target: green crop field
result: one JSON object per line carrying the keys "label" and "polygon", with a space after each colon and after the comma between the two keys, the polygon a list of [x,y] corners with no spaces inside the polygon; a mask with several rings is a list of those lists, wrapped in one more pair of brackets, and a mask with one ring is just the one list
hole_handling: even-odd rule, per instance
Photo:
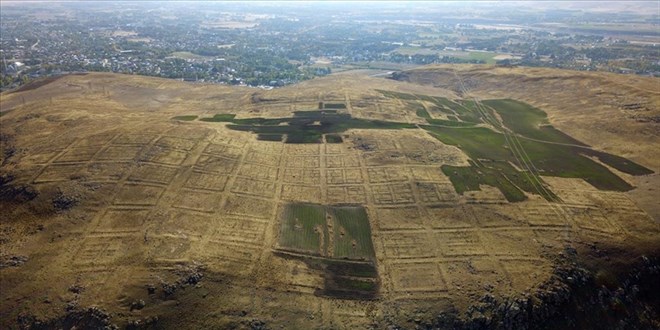
{"label": "green crop field", "polygon": [[440,106],[446,107],[447,108],[452,109],[458,105],[458,104],[446,98],[442,97],[433,97],[434,103]]}
{"label": "green crop field", "polygon": [[440,97],[433,97],[433,103],[442,111],[448,114],[454,115],[466,122],[476,123],[480,123],[482,117],[477,108],[474,101],[468,100],[460,100],[457,102],[452,101],[446,98]]}
{"label": "green crop field", "polygon": [[432,125],[440,126],[459,127],[472,127],[476,125],[475,123],[456,121],[451,120],[435,119],[427,119],[427,122]]}
{"label": "green crop field", "polygon": [[354,279],[343,277],[337,277],[334,281],[338,287],[344,290],[357,291],[365,291],[369,292],[374,291],[377,287],[377,283],[372,281],[368,281],[360,279]]}
{"label": "green crop field", "polygon": [[618,156],[606,153],[588,149],[589,152],[585,152],[586,155],[592,156],[597,158],[601,161],[614,168],[625,173],[633,175],[647,175],[655,173],[647,168],[629,160],[623,157]]}
{"label": "green crop field", "polygon": [[546,113],[525,103],[508,99],[502,100],[486,100],[481,103],[495,110],[501,116],[503,125],[518,134],[529,138],[558,143],[573,144],[584,146],[586,145],[549,125]]}
{"label": "green crop field", "polygon": [[[328,256],[327,246],[333,245],[335,250],[331,251],[335,258],[359,260],[371,260],[375,257],[371,235],[370,226],[366,212],[362,206],[327,206],[300,203],[296,203],[285,206],[280,233],[280,247],[317,253],[324,256]],[[333,228],[334,234],[329,237],[329,225]]]}
{"label": "green crop field", "polygon": [[[520,201],[526,198],[524,192],[539,194],[548,200],[557,200],[557,196],[548,190],[540,176],[552,176],[583,179],[600,190],[628,191],[633,187],[604,166],[588,157],[597,158],[604,163],[623,172],[634,175],[649,175],[652,171],[625,158],[592,149],[562,132],[549,125],[546,113],[525,103],[509,99],[480,101],[472,100],[451,100],[441,97],[385,91],[379,91],[387,97],[400,99],[420,117],[426,120],[429,124],[419,126],[443,143],[461,148],[473,161],[468,169],[443,165],[443,170],[450,178],[457,192],[478,190],[481,183],[497,187],[509,201]],[[342,143],[340,133],[350,129],[390,129],[417,128],[414,124],[355,118],[335,110],[296,111],[292,118],[254,118],[236,119],[234,114],[221,114],[199,120],[215,122],[229,122],[228,128],[256,133],[259,140],[280,141],[286,136],[285,143],[322,143],[324,139],[328,143]],[[421,102],[428,102],[448,113],[451,120],[433,119]],[[343,249],[334,252],[351,256],[345,241],[335,247]],[[474,126],[479,123],[489,124],[491,128]]]}
{"label": "green crop field", "polygon": [[199,120],[211,122],[229,122],[228,128],[241,131],[247,131],[255,133],[259,136],[264,135],[261,139],[276,138],[272,135],[287,135],[285,143],[321,143],[323,134],[344,132],[349,129],[392,129],[415,128],[413,124],[353,118],[348,114],[341,114],[334,110],[315,110],[311,111],[296,111],[292,118],[253,118],[235,119],[235,115],[225,114],[219,114],[212,117]]}
{"label": "green crop field", "polygon": [[346,105],[343,103],[324,103],[324,109],[346,109]]}
{"label": "green crop field", "polygon": [[334,222],[334,257],[338,258],[361,259],[369,259],[374,257],[374,251],[371,236],[371,231],[367,215],[363,207],[351,206],[347,207],[335,207],[329,208]]}
{"label": "green crop field", "polygon": [[[475,102],[470,100],[462,100],[455,102],[443,97],[436,97],[425,95],[410,94],[387,91],[379,91],[387,97],[396,98],[407,101],[406,104],[416,111],[416,115],[427,120],[428,123],[433,125],[452,126],[464,127],[473,126],[478,123],[482,122],[482,116]],[[417,101],[425,101],[433,104],[432,109],[451,115],[455,123],[432,118],[424,106]],[[459,122],[459,117],[462,122]]]}
{"label": "green crop field", "polygon": [[195,115],[184,115],[182,116],[176,116],[171,118],[175,120],[186,121],[193,121],[197,119],[199,117]]}
{"label": "green crop field", "polygon": [[[456,146],[461,149],[474,161],[469,169],[443,165],[443,170],[450,178],[457,192],[462,192],[479,189],[479,184],[486,184],[498,187],[509,201],[518,201],[526,199],[522,191],[539,194],[549,200],[556,200],[556,196],[546,189],[540,175],[574,178],[582,178],[597,188],[603,190],[628,191],[632,186],[605,167],[589,158],[594,157],[606,164],[623,172],[633,175],[646,175],[654,172],[646,168],[622,157],[591,149],[586,145],[549,125],[546,113],[525,103],[510,99],[478,101],[472,100],[460,100],[454,101],[444,98],[384,91],[380,91],[384,96],[404,100],[415,109],[418,116],[424,118],[431,125],[422,125],[431,135],[444,143]],[[433,103],[440,111],[454,114],[448,119],[458,119],[462,121],[432,119],[426,110],[421,110],[417,100],[421,100]],[[486,123],[492,125],[493,129],[473,126],[479,123]],[[519,167],[523,172],[513,168],[512,163]],[[495,114],[499,115],[500,121]]]}
{"label": "green crop field", "polygon": [[235,119],[235,114],[217,114],[212,117],[208,118],[203,118],[199,119],[202,121],[213,122],[231,122]]}
{"label": "green crop field", "polygon": [[458,120],[457,116],[456,118],[455,116],[458,114],[451,109],[444,106],[441,106],[435,105],[430,107],[431,110],[443,113],[449,115],[454,116],[455,119],[453,120]]}
{"label": "green crop field", "polygon": [[494,159],[507,160],[513,158],[510,152],[504,147],[506,143],[504,135],[483,127],[465,128],[445,128],[425,125],[421,127],[431,133],[431,135],[442,141],[443,143],[456,146],[463,150],[467,155],[473,159]]}
{"label": "green crop field", "polygon": [[479,190],[479,184],[485,184],[498,188],[509,202],[515,202],[524,201],[526,197],[523,191],[541,195],[547,200],[552,201],[558,200],[557,196],[549,190],[541,188],[546,186],[539,177],[529,173],[519,172],[507,162],[490,162],[486,165],[482,164],[478,165],[471,161],[471,166],[467,167],[459,167],[444,165],[440,169],[449,177],[456,191],[461,194],[467,191],[474,191]]}
{"label": "green crop field", "polygon": [[368,278],[377,278],[377,272],[372,263],[348,262],[341,260],[337,260],[327,259],[324,261],[324,265],[327,271],[332,273],[337,276],[363,277]]}
{"label": "green crop field", "polygon": [[[285,206],[282,217],[279,242],[280,252],[293,251],[304,254],[286,255],[304,261],[310,268],[323,273],[324,287],[318,294],[349,299],[363,298],[370,299],[376,297],[379,288],[378,273],[375,264],[375,255],[368,216],[364,208],[360,206],[329,206],[301,203],[293,203]],[[328,251],[328,246],[334,246],[333,251]],[[331,229],[334,235],[329,235]]]}
{"label": "green crop field", "polygon": [[[456,116],[447,116],[451,120],[437,119],[433,119],[422,103],[421,105],[418,101],[410,101],[406,101],[406,105],[410,108],[414,109],[417,116],[426,120],[429,125],[456,127],[471,127],[476,125],[476,123],[464,121],[459,121]],[[462,113],[463,119],[476,119],[477,117],[473,115],[471,110],[462,109],[462,112],[457,112],[451,109],[449,109],[444,105],[439,105],[439,101],[433,97],[425,95],[414,95],[410,94],[405,98],[410,99],[415,96],[417,99],[435,104],[434,108],[446,113],[455,114]],[[455,108],[461,109],[461,104],[453,103],[445,99],[444,103],[449,105],[450,104]],[[397,96],[406,95],[398,92]]]}
{"label": "green crop field", "polygon": [[343,138],[340,135],[336,134],[326,134],[325,137],[326,142],[329,143],[341,143],[343,142]]}
{"label": "green crop field", "polygon": [[458,107],[452,108],[457,114],[460,119],[467,122],[480,123],[483,117],[479,110],[481,110],[476,103],[472,100],[461,100]]}
{"label": "green crop field", "polygon": [[[444,143],[457,146],[469,155],[473,160],[491,160],[496,162],[487,165],[501,164],[496,171],[486,168],[482,165],[478,166],[479,171],[457,172],[455,168],[449,168],[444,172],[449,176],[457,191],[474,190],[476,185],[464,183],[474,181],[493,185],[500,189],[510,201],[520,200],[520,196],[506,181],[516,182],[516,186],[531,193],[537,193],[538,189],[514,179],[523,177],[523,173],[516,171],[509,163],[515,164],[523,168],[527,164],[542,175],[576,178],[581,178],[600,189],[607,190],[626,191],[632,189],[630,185],[606,168],[582,154],[600,156],[604,154],[591,149],[547,143],[524,139],[508,139],[502,134],[486,128],[443,128],[431,126],[422,126],[432,135]],[[626,169],[634,169],[642,172],[642,168],[628,160],[625,164]],[[620,157],[609,155],[604,158],[614,163],[611,158],[621,161]],[[502,181],[500,175],[505,175],[508,180]],[[551,200],[555,198],[549,195],[544,197]]]}
{"label": "green crop field", "polygon": [[319,255],[327,255],[327,242],[328,234],[324,206],[300,203],[286,204],[281,225],[280,238],[279,243],[281,247],[291,249],[303,251]]}
{"label": "green crop field", "polygon": [[468,59],[470,59],[482,61],[487,64],[495,64],[497,61],[493,58],[498,55],[496,54],[498,53],[488,52],[469,52],[467,56]]}
{"label": "green crop field", "polygon": [[281,142],[283,138],[283,135],[281,134],[258,134],[257,139],[257,140],[264,141],[272,141]]}
{"label": "green crop field", "polygon": [[432,118],[424,106],[416,102],[408,102],[408,105],[412,107],[416,110],[416,114],[417,116],[428,120]]}
{"label": "green crop field", "polygon": [[291,132],[287,134],[286,143],[322,143],[322,134],[311,131],[304,131],[302,132],[297,132],[291,133]]}

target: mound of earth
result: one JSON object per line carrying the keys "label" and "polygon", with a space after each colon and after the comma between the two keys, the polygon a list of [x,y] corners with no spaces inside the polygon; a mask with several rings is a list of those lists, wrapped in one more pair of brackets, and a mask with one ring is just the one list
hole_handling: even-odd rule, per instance
{"label": "mound of earth", "polygon": [[1,96],[0,209],[1,328],[93,327],[238,328],[530,328],[603,327],[603,323],[644,328],[658,327],[657,284],[660,220],[657,189],[660,153],[658,122],[660,99],[656,79],[542,69],[471,66],[438,66],[397,73],[390,79],[370,77],[367,72],[341,73],[274,90],[195,84],[163,79],[101,73],[69,75],[37,82]]}

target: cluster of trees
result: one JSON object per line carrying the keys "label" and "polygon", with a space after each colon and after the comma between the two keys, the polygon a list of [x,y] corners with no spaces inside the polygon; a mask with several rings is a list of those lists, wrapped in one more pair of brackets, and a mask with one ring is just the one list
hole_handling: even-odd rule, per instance
{"label": "cluster of trees", "polygon": [[30,79],[28,75],[19,75],[15,76],[3,74],[0,74],[0,89],[4,90],[5,89],[11,88],[22,85],[27,83],[31,80]]}

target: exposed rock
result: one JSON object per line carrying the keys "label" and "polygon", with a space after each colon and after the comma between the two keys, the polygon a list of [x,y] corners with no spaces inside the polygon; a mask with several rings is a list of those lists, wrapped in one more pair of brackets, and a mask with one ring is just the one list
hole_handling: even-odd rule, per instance
{"label": "exposed rock", "polygon": [[200,282],[203,277],[202,269],[203,271],[203,266],[199,264],[193,263],[194,264],[180,266],[177,272],[181,278],[176,282],[180,285],[185,285],[187,284],[194,285]]}
{"label": "exposed rock", "polygon": [[256,319],[254,319],[249,321],[248,325],[251,330],[265,330],[269,329],[264,321]]}
{"label": "exposed rock", "polygon": [[[195,285],[199,283],[203,277],[202,268],[204,267],[200,264],[195,263],[187,265],[179,265],[175,272],[180,277],[173,283],[162,281],[161,284],[162,289],[165,296],[169,296],[173,294],[180,288],[185,287],[189,285]],[[150,294],[155,293],[155,287],[151,286],[148,286],[147,289]]]}
{"label": "exposed rock", "polygon": [[179,287],[175,284],[172,284],[165,282],[162,283],[162,288],[165,295],[168,296],[169,296],[175,293],[178,288]]}
{"label": "exposed rock", "polygon": [[0,201],[4,201],[16,203],[23,203],[32,200],[37,197],[38,193],[33,187],[26,185],[14,185],[10,183],[14,180],[14,177],[10,175],[4,175],[0,177]]}
{"label": "exposed rock", "polygon": [[147,286],[148,295],[149,294],[155,294],[156,288],[155,286],[150,284],[150,285]]}
{"label": "exposed rock", "polygon": [[55,209],[60,211],[64,211],[69,209],[73,207],[79,203],[80,199],[78,196],[69,195],[59,191],[55,197],[54,197],[52,202]]}
{"label": "exposed rock", "polygon": [[132,311],[135,310],[139,310],[143,309],[146,305],[145,301],[141,299],[138,300],[134,301],[133,301],[130,306],[130,310]]}
{"label": "exposed rock", "polygon": [[69,311],[61,317],[47,320],[40,320],[32,315],[22,315],[18,317],[18,324],[23,329],[117,329],[119,328],[110,322],[110,316],[104,311],[96,307],[91,307],[83,310],[76,309]]}
{"label": "exposed rock", "polygon": [[660,325],[653,309],[648,306],[657,303],[657,298],[641,299],[640,292],[655,293],[660,285],[657,280],[660,270],[660,264],[657,260],[644,257],[640,266],[632,270],[626,279],[621,282],[621,287],[611,290],[594,282],[594,274],[572,261],[576,253],[574,249],[568,249],[563,252],[560,263],[555,267],[553,276],[532,294],[521,297],[498,298],[489,293],[484,294],[477,304],[470,306],[462,316],[454,311],[440,313],[432,323],[422,328],[429,329],[550,329],[579,328],[586,324],[595,329],[601,328],[622,329],[657,329]]}
{"label": "exposed rock", "polygon": [[0,260],[0,269],[8,267],[17,267],[28,261],[28,257],[24,256],[19,256],[13,255],[15,256],[2,257]]}
{"label": "exposed rock", "polygon": [[68,288],[69,291],[73,293],[78,294],[82,293],[84,291],[84,287],[77,284],[76,285],[72,285],[72,286]]}
{"label": "exposed rock", "polygon": [[127,324],[126,329],[139,329],[152,328],[158,323],[159,319],[156,315],[152,317],[148,317],[144,319],[140,319],[131,321]]}
{"label": "exposed rock", "polygon": [[17,153],[17,149],[13,144],[14,136],[0,131],[0,148],[3,152],[0,156],[0,163],[3,165],[7,164],[13,156]]}

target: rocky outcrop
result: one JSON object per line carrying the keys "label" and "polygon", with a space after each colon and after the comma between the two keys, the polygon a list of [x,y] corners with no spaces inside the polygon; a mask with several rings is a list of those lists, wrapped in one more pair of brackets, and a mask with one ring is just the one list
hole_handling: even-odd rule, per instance
{"label": "rocky outcrop", "polygon": [[462,316],[456,313],[440,313],[433,321],[417,328],[435,329],[577,329],[659,329],[657,304],[659,300],[654,296],[660,288],[657,279],[660,274],[660,262],[655,258],[642,257],[638,265],[634,267],[617,288],[609,288],[598,284],[594,273],[582,267],[575,260],[575,251],[568,249],[555,267],[552,277],[532,294],[515,298],[498,298],[490,294],[485,294],[478,303],[468,308]]}
{"label": "rocky outcrop", "polygon": [[14,177],[10,175],[4,175],[0,177],[0,201],[4,201],[12,203],[23,203],[31,200],[38,196],[38,192],[32,187],[27,185],[15,184],[13,183]]}
{"label": "rocky outcrop", "polygon": [[27,315],[23,315],[19,317],[18,323],[21,329],[117,329],[119,328],[110,322],[110,315],[104,311],[96,307],[91,307],[86,309],[74,310],[68,312],[64,315],[62,317],[45,321],[36,319],[34,316]]}

